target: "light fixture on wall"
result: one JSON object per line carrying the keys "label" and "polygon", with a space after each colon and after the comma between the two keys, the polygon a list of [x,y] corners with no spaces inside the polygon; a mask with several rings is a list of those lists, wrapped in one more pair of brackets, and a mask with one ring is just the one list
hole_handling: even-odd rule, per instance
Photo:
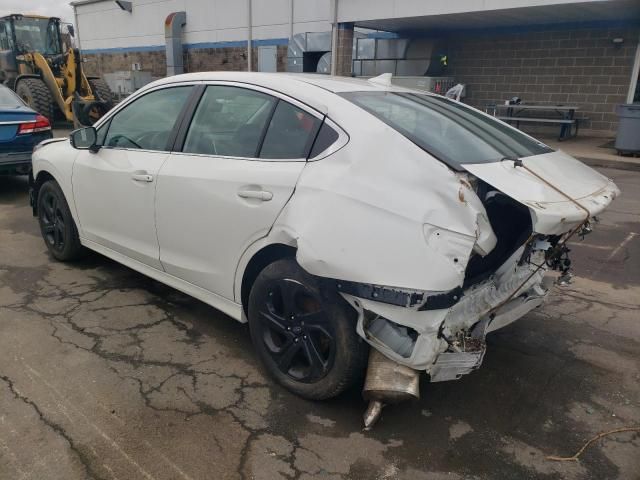
{"label": "light fixture on wall", "polygon": [[130,13],[132,12],[132,3],[131,1],[121,0],[115,0],[115,2],[119,7],[122,10],[126,11]]}

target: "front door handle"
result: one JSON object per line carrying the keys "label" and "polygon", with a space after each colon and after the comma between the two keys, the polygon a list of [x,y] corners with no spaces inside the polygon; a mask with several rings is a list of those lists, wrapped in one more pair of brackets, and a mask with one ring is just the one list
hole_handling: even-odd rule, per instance
{"label": "front door handle", "polygon": [[153,176],[149,174],[145,173],[144,174],[140,173],[136,174],[132,174],[131,178],[135,181],[142,182],[152,182],[153,180]]}
{"label": "front door handle", "polygon": [[273,196],[272,192],[261,190],[241,190],[237,193],[239,197],[247,199],[258,199],[262,201],[267,201],[272,200]]}

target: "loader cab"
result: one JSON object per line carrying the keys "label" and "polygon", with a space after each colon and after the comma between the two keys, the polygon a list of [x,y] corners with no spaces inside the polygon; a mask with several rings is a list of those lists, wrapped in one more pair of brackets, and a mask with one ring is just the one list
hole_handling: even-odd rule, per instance
{"label": "loader cab", "polygon": [[13,50],[17,55],[33,52],[38,52],[45,56],[53,56],[63,54],[60,30],[60,19],[53,17],[25,16],[24,15],[15,14],[0,18],[0,50]]}

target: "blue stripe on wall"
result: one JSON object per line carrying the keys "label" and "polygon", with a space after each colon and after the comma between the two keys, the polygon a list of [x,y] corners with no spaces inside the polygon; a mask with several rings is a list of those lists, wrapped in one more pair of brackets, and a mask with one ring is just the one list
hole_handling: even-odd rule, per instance
{"label": "blue stripe on wall", "polygon": [[[122,47],[98,49],[82,49],[83,54],[108,54],[113,53],[136,52],[165,51],[165,45],[155,45],[154,46]],[[210,49],[247,47],[247,41],[228,41],[224,42],[210,42],[188,43],[184,44],[184,49]],[[253,47],[262,46],[269,46],[288,45],[288,38],[275,38],[271,39],[257,39],[252,41]]]}

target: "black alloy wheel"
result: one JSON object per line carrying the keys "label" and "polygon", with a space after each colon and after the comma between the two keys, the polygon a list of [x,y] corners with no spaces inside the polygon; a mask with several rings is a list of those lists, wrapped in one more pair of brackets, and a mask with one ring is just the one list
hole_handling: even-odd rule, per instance
{"label": "black alloy wheel", "polygon": [[61,252],[64,250],[66,233],[65,224],[65,220],[57,197],[53,191],[47,191],[42,196],[40,217],[42,228],[42,233],[46,243],[52,249]]}
{"label": "black alloy wheel", "polygon": [[327,318],[327,313],[321,308],[321,301],[315,293],[294,279],[282,279],[270,282],[266,298],[261,302],[262,306],[258,313],[261,324],[261,335],[267,351],[281,372],[300,382],[313,383],[324,377],[332,366],[335,359],[335,332]]}
{"label": "black alloy wheel", "polygon": [[49,251],[56,260],[68,261],[80,258],[82,250],[77,229],[64,195],[58,183],[53,180],[49,180],[42,184],[38,192],[37,208],[38,218],[42,236]]}
{"label": "black alloy wheel", "polygon": [[271,375],[282,385],[292,392],[309,399],[326,399],[337,395],[360,379],[364,371],[368,352],[367,345],[356,333],[356,312],[337,292],[322,288],[320,280],[303,270],[292,257],[269,264],[258,276],[252,287],[249,297],[248,314],[252,340],[262,362]]}

